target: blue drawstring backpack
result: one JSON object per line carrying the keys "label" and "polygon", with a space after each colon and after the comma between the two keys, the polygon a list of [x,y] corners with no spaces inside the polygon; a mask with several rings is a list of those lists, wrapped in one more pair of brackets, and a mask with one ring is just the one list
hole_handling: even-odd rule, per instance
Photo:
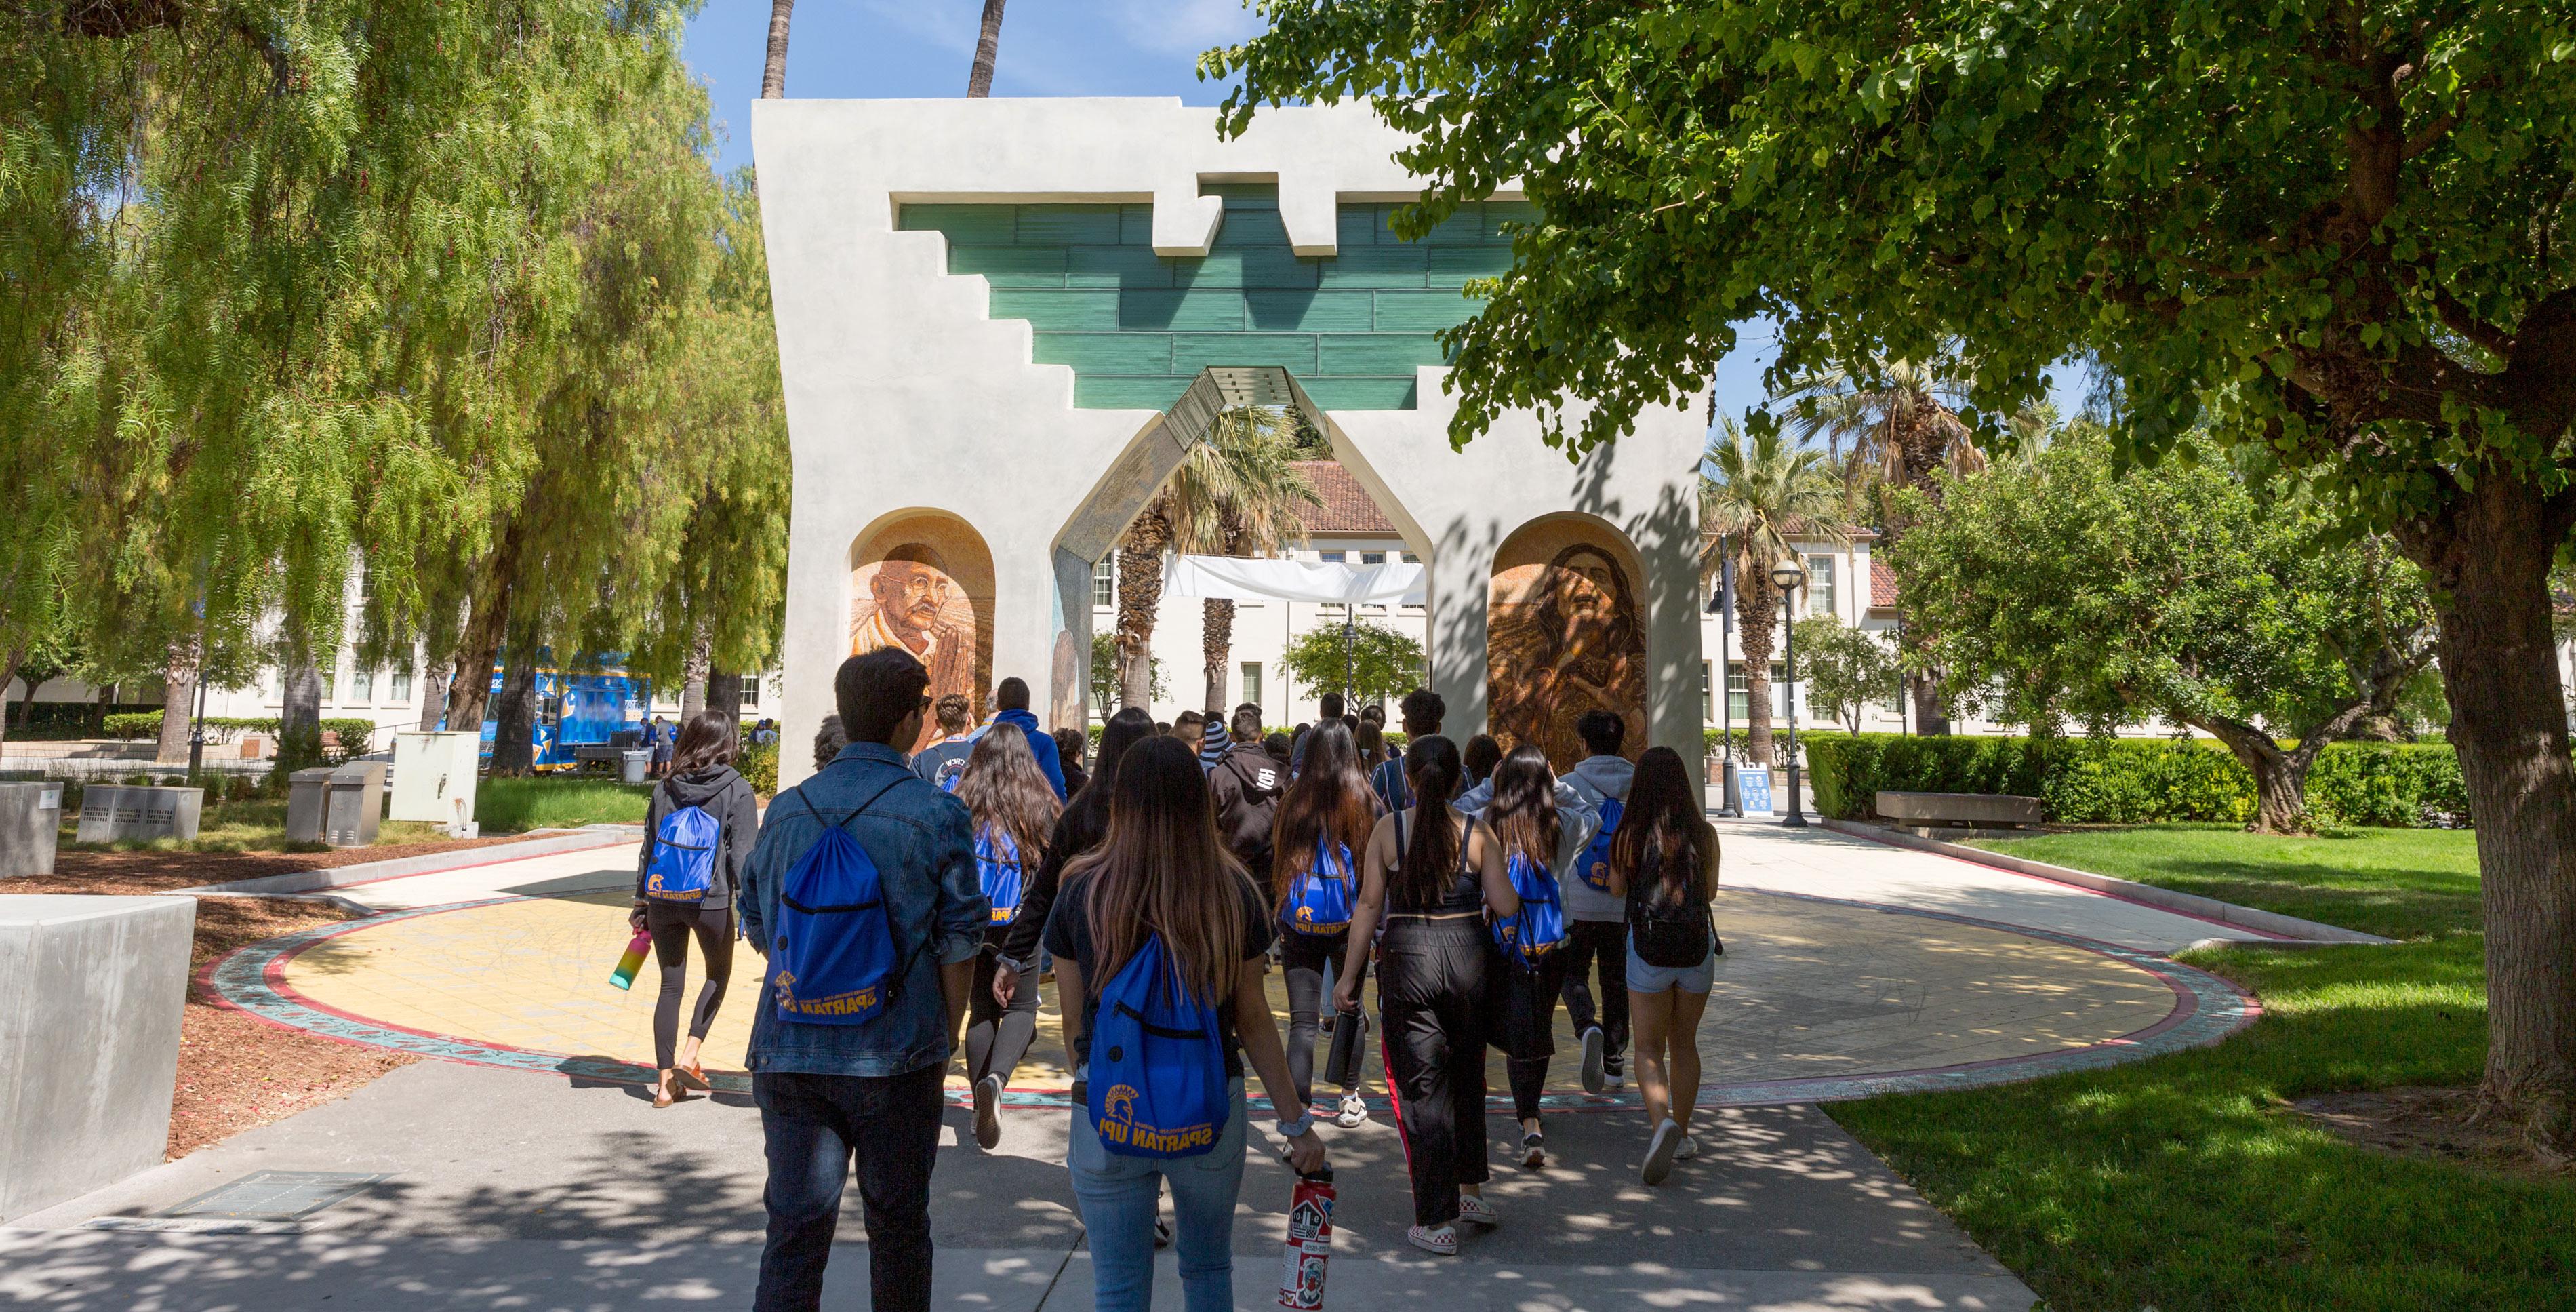
{"label": "blue drawstring backpack", "polygon": [[1312,868],[1298,876],[1280,916],[1282,927],[1304,935],[1329,937],[1347,930],[1351,926],[1355,879],[1349,848],[1319,836]]}
{"label": "blue drawstring backpack", "polygon": [[654,854],[644,890],[647,898],[673,902],[699,902],[711,891],[715,850],[722,840],[721,824],[700,807],[693,805],[674,809],[665,815],[654,839]]}
{"label": "blue drawstring backpack", "polygon": [[991,905],[990,924],[1005,927],[1015,922],[1023,900],[1025,874],[1015,840],[1009,832],[995,826],[984,826],[977,835],[974,856],[981,886]]}
{"label": "blue drawstring backpack", "polygon": [[1106,1151],[1123,1156],[1169,1159],[1210,1152],[1231,1113],[1224,1049],[1216,1006],[1191,997],[1177,976],[1159,936],[1151,934],[1104,988],[1099,1001],[1098,1025],[1090,1040],[1087,1113]]}
{"label": "blue drawstring backpack", "polygon": [[1566,941],[1567,933],[1556,878],[1543,866],[1516,852],[1507,858],[1507,872],[1521,906],[1513,915],[1495,920],[1492,925],[1493,938],[1506,957],[1525,970],[1536,971],[1544,959]]}
{"label": "blue drawstring backpack", "polygon": [[[890,1007],[912,963],[912,954],[901,954],[884,899],[879,870],[846,825],[902,779],[895,780],[824,831],[782,880],[772,948],[770,990],[782,1019],[808,1024],[864,1024]],[[799,789],[798,798],[819,821],[821,817]]]}
{"label": "blue drawstring backpack", "polygon": [[1600,808],[1600,827],[1581,853],[1577,867],[1578,876],[1592,889],[1607,892],[1610,886],[1609,864],[1612,845],[1616,829],[1624,810],[1623,800],[1605,797]]}

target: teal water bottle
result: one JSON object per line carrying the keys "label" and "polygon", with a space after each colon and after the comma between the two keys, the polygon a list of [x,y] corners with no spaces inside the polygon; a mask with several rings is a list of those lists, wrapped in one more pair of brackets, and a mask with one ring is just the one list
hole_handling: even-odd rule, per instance
{"label": "teal water bottle", "polygon": [[652,946],[652,935],[648,929],[638,929],[624,951],[610,977],[612,985],[621,990],[629,990]]}

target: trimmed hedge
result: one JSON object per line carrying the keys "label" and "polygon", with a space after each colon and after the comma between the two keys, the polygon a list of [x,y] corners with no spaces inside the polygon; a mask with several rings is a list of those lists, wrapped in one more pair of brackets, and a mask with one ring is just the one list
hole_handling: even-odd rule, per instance
{"label": "trimmed hedge", "polygon": [[[340,756],[362,755],[369,751],[378,725],[373,719],[354,717],[321,718],[320,729],[338,735]],[[208,717],[203,721],[209,743],[229,744],[244,732],[276,736],[282,727],[278,717]],[[113,739],[136,740],[158,738],[163,712],[156,711],[120,713],[106,717],[105,736]]]}
{"label": "trimmed hedge", "polygon": [[[2010,794],[2039,797],[2051,822],[2129,824],[2168,821],[2243,823],[2252,817],[2255,801],[2252,777],[2222,745],[2206,740],[1871,735],[1820,735],[1806,744],[1818,809],[1830,818],[1863,819],[1870,816],[1879,790]],[[2309,774],[2308,801],[2312,813],[2323,823],[2404,827],[2465,825],[2467,816],[2465,793],[2454,752],[2444,744],[2340,743],[2326,748]]]}
{"label": "trimmed hedge", "polygon": [[768,796],[776,793],[780,750],[779,742],[773,741],[768,743],[747,745],[741,749],[735,762],[736,771],[754,787],[756,794]]}

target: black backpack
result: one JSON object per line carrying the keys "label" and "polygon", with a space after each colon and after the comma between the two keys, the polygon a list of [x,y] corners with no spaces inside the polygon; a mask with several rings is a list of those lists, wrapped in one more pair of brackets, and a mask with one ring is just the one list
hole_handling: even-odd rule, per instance
{"label": "black backpack", "polygon": [[1638,957],[1650,966],[1671,969],[1694,967],[1706,960],[1717,946],[1711,906],[1694,878],[1681,901],[1667,904],[1661,897],[1661,843],[1650,841],[1641,844],[1646,858],[1628,890],[1627,909],[1631,939]]}

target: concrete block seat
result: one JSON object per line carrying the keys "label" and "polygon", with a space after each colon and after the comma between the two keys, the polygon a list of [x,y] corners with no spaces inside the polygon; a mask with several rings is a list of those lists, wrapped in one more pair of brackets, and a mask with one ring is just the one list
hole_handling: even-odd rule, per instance
{"label": "concrete block seat", "polygon": [[1902,830],[1928,830],[1938,827],[1975,830],[2035,828],[2043,823],[2043,806],[2040,798],[2015,795],[1888,791],[1876,792],[1873,810]]}

